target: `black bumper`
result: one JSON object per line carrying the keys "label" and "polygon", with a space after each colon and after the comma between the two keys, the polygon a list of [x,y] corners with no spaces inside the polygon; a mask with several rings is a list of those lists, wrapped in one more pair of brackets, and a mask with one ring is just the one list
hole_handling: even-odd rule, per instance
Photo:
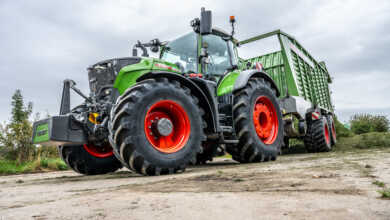
{"label": "black bumper", "polygon": [[65,115],[61,116],[55,116],[35,122],[33,125],[33,131],[32,142],[35,144],[49,145],[51,146],[58,145],[81,144],[85,144],[87,141],[86,135],[83,129],[83,125],[77,121],[70,115]]}

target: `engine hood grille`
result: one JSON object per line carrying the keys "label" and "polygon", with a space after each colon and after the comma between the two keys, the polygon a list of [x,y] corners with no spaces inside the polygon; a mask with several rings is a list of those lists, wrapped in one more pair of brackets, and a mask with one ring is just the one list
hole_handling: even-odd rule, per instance
{"label": "engine hood grille", "polygon": [[91,66],[87,69],[88,71],[89,84],[91,92],[94,94],[98,94],[103,87],[112,86],[118,74],[123,67],[141,62],[141,58],[137,57],[127,57],[125,58],[118,58],[106,60],[97,63]]}

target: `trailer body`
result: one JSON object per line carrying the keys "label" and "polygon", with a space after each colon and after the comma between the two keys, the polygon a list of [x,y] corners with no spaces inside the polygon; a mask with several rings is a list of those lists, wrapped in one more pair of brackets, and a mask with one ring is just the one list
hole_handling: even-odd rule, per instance
{"label": "trailer body", "polygon": [[332,104],[329,86],[332,80],[324,62],[319,62],[293,37],[279,30],[274,31],[245,40],[239,42],[240,45],[248,44],[260,40],[274,36],[278,38],[281,50],[251,58],[245,60],[241,58],[240,67],[245,68],[250,62],[252,66],[257,62],[261,63],[265,71],[270,75],[277,85],[281,93],[281,97],[294,96],[300,97],[314,106],[318,107],[328,112],[333,112],[334,109]]}

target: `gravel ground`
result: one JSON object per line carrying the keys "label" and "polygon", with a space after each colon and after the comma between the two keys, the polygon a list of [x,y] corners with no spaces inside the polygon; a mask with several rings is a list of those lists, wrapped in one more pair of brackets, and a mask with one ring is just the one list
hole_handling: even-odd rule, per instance
{"label": "gravel ground", "polygon": [[190,167],[185,173],[167,176],[145,177],[123,170],[109,174],[97,176],[83,176],[71,171],[5,176],[0,176],[0,220],[11,219],[160,219],[327,219],[390,219],[390,200],[382,199],[377,191],[382,188],[372,183],[376,181],[384,182],[390,188],[390,150],[365,150],[360,152],[285,155],[272,162],[253,164],[238,164],[229,159],[220,159],[206,165]]}

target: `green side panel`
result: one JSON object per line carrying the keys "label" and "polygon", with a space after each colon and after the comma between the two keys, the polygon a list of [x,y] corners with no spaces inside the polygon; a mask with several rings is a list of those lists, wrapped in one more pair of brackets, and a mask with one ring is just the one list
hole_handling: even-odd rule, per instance
{"label": "green side panel", "polygon": [[276,31],[257,36],[240,42],[240,44],[246,44],[272,36],[277,35],[280,43],[281,50],[245,60],[239,58],[239,67],[241,70],[246,69],[247,62],[250,62],[253,66],[255,62],[261,62],[266,73],[270,75],[277,85],[280,91],[282,97],[286,96],[288,90],[288,94],[294,96],[299,96],[319,107],[333,112],[333,106],[331,100],[329,85],[328,84],[332,82],[324,62],[317,62],[302,45],[291,36],[279,30]]}
{"label": "green side panel", "polygon": [[46,123],[37,126],[34,132],[34,137],[33,142],[34,144],[38,143],[45,142],[49,141],[49,128],[48,123]]}
{"label": "green side panel", "polygon": [[286,94],[288,83],[286,79],[286,69],[284,63],[285,63],[282,51],[278,51],[276,52],[275,52],[260,56],[249,59],[244,62],[249,62],[253,64],[257,62],[261,63],[262,64],[265,71],[274,81],[278,87],[280,91],[282,97],[286,96]]}
{"label": "green side panel", "polygon": [[234,71],[225,75],[221,82],[222,83],[219,83],[217,90],[217,96],[221,96],[228,93],[231,93],[234,87],[235,80],[236,80],[240,73],[239,71]]}
{"label": "green side panel", "polygon": [[118,89],[119,93],[122,95],[127,89],[135,84],[137,79],[141,76],[152,71],[164,71],[176,73],[180,73],[179,68],[175,65],[171,63],[159,59],[153,58],[144,58],[138,63],[123,67],[118,74],[115,80],[114,84],[114,88]]}
{"label": "green side panel", "polygon": [[295,79],[299,94],[301,96],[306,100],[311,102],[316,105],[322,108],[333,112],[333,107],[331,103],[329,86],[330,80],[329,74],[326,69],[325,65],[317,62],[300,44],[293,40],[289,39],[285,36],[281,36],[283,37],[287,43],[286,49],[286,53],[288,53],[291,58],[291,62],[289,64],[292,72]]}

